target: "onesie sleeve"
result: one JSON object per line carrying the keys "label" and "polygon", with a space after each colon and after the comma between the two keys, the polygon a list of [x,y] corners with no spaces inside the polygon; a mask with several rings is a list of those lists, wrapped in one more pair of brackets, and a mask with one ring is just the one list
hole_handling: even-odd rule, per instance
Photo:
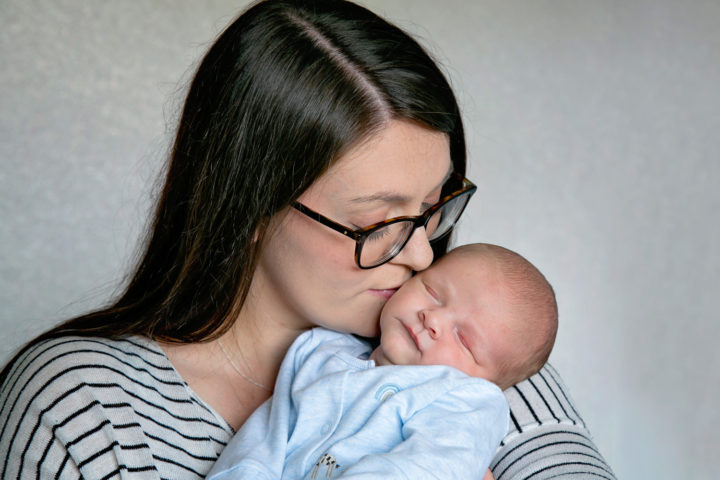
{"label": "onesie sleeve", "polygon": [[364,456],[355,464],[347,468],[339,478],[348,479],[371,478],[404,479],[445,479],[454,478],[481,479],[489,464],[498,445],[507,431],[508,419],[508,409],[506,400],[498,387],[484,380],[467,377],[457,382],[455,386],[422,408],[413,413],[404,423],[402,430],[403,440],[389,452]]}
{"label": "onesie sleeve", "polygon": [[603,480],[615,480],[615,476],[596,446],[587,428],[558,373],[551,365],[547,364],[539,373],[505,391],[510,408],[510,428],[491,462],[491,468],[496,480],[517,480],[526,479],[539,480],[561,478]]}

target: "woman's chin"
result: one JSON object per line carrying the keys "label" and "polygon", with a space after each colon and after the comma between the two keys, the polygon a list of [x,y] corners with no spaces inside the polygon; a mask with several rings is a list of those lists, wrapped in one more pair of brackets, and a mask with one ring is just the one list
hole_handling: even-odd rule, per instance
{"label": "woman's chin", "polygon": [[365,328],[360,331],[356,332],[352,332],[356,334],[363,337],[372,338],[378,337],[380,335],[380,331],[378,326],[374,326],[376,327],[371,327]]}

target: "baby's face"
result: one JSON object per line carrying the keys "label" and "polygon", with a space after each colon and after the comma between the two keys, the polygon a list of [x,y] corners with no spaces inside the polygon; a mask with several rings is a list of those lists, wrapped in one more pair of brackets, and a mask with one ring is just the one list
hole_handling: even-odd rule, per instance
{"label": "baby's face", "polygon": [[513,356],[512,328],[508,321],[507,293],[492,262],[478,262],[476,258],[470,261],[462,255],[448,255],[430,268],[416,275],[404,284],[387,302],[381,314],[381,346],[372,354],[378,365],[445,365],[453,367],[471,376],[484,378],[497,383],[501,373],[500,367]]}

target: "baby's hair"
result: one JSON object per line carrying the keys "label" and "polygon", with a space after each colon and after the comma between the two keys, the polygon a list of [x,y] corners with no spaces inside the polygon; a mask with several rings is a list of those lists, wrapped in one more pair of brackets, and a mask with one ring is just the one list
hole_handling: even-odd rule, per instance
{"label": "baby's hair", "polygon": [[455,248],[450,254],[467,254],[480,255],[493,263],[502,279],[512,305],[513,314],[521,317],[523,327],[517,332],[521,341],[527,346],[526,355],[516,359],[503,366],[504,377],[501,382],[501,387],[509,386],[519,382],[538,372],[547,361],[553,347],[558,327],[558,310],[554,290],[543,274],[531,263],[518,253],[500,246],[489,244],[470,244]]}

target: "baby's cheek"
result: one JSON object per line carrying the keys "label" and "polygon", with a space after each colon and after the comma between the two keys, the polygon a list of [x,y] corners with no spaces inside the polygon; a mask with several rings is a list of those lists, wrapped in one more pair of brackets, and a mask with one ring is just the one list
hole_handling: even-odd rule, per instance
{"label": "baby's cheek", "polygon": [[452,358],[450,359],[447,364],[469,375],[473,375],[472,371],[475,364],[464,352],[461,347],[454,346],[450,348],[451,352],[447,355]]}

